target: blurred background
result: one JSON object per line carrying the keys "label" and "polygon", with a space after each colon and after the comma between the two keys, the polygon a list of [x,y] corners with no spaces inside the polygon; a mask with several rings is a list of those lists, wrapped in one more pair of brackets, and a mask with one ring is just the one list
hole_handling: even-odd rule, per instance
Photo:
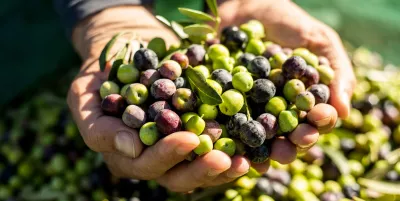
{"label": "blurred background", "polygon": [[[70,116],[65,101],[66,94],[70,83],[78,71],[80,60],[73,50],[52,5],[52,0],[36,0],[32,1],[18,0],[9,1],[3,0],[0,4],[0,62],[2,66],[0,73],[0,83],[2,87],[0,98],[0,201],[13,196],[15,200],[99,200],[113,193],[115,189],[127,198],[135,193],[143,200],[155,200],[151,196],[165,197],[169,193],[152,182],[126,181],[117,181],[110,176],[99,155],[87,150]],[[361,61],[362,65],[381,66],[388,63],[400,64],[400,4],[400,0],[292,0],[311,14],[336,29],[349,48],[361,46],[380,53],[381,57],[362,48],[368,59]],[[136,189],[141,192],[133,192],[128,189]],[[78,195],[72,198],[67,196],[72,195]]]}

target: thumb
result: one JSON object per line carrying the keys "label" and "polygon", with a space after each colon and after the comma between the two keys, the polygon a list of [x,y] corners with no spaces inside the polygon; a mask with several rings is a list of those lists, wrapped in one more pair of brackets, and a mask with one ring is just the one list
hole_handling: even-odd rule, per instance
{"label": "thumb", "polygon": [[138,157],[141,153],[143,149],[143,145],[140,140],[139,136],[136,130],[134,130],[128,127],[119,119],[114,117],[104,116],[99,116],[90,128],[88,132],[84,137],[86,144],[93,150],[99,152],[115,152],[134,158]]}

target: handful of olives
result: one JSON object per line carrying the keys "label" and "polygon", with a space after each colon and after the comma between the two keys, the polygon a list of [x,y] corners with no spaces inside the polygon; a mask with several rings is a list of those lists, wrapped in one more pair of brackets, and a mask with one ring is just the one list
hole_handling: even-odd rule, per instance
{"label": "handful of olives", "polygon": [[[127,61],[115,59],[108,81],[104,82],[100,89],[100,94],[103,99],[102,108],[106,114],[120,117],[127,126],[139,130],[141,142],[149,146],[155,144],[160,138],[178,131],[189,131],[199,135],[200,145],[193,151],[198,155],[203,155],[214,149],[220,150],[231,156],[235,154],[245,154],[252,162],[259,163],[265,162],[269,158],[272,141],[278,136],[282,136],[293,131],[301,122],[306,121],[305,115],[318,103],[327,103],[330,95],[328,85],[334,77],[334,72],[323,57],[318,57],[305,48],[290,49],[282,47],[269,41],[264,41],[264,27],[260,22],[252,20],[238,27],[234,26],[225,27],[218,38],[216,32],[206,24],[197,24],[184,27],[183,30],[187,35],[179,46],[173,46],[167,50],[163,41],[159,38],[152,40],[147,48],[143,47],[132,54],[133,58]],[[198,30],[207,35],[199,35]]]}

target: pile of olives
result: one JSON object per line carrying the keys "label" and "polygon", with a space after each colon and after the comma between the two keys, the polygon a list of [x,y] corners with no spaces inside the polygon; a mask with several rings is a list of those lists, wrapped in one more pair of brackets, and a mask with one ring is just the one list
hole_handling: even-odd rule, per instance
{"label": "pile of olives", "polygon": [[[260,22],[252,20],[238,27],[231,26],[224,28],[219,38],[209,38],[199,44],[189,44],[194,41],[187,40],[178,48],[172,47],[169,55],[163,57],[156,53],[160,49],[153,45],[148,48],[141,48],[133,54],[132,62],[126,62],[112,69],[117,74],[101,85],[100,94],[103,99],[101,105],[104,113],[118,117],[128,126],[139,131],[141,141],[148,146],[155,144],[160,138],[178,131],[189,131],[199,135],[200,145],[193,151],[197,155],[203,155],[214,149],[220,150],[231,156],[235,154],[246,155],[252,162],[259,163],[265,162],[269,158],[271,141],[276,137],[292,132],[300,123],[307,122],[307,114],[316,104],[328,102],[330,96],[328,86],[335,75],[326,58],[317,56],[305,48],[290,49],[282,47],[269,41],[263,41],[264,27]],[[192,154],[188,159],[193,160]]]}
{"label": "pile of olives", "polygon": [[363,48],[360,48],[351,53],[354,67],[358,81],[358,85],[352,98],[353,108],[349,117],[338,122],[335,129],[330,133],[321,135],[318,143],[307,152],[301,155],[292,164],[283,165],[271,160],[271,167],[265,175],[259,175],[255,172],[251,172],[237,180],[212,197],[205,197],[199,200],[244,201],[272,201],[277,200],[310,201],[320,201],[396,200],[399,194],[400,168],[400,83],[398,77],[400,73],[400,69],[390,65],[384,65],[379,56]]}

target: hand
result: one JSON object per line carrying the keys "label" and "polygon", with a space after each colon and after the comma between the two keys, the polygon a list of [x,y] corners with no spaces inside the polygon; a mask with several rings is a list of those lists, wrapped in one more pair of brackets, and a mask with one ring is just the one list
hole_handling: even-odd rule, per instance
{"label": "hand", "polygon": [[172,33],[156,21],[149,11],[141,7],[121,7],[108,9],[88,18],[75,29],[73,37],[74,44],[84,61],[81,71],[73,82],[69,91],[67,101],[76,123],[84,140],[88,147],[97,152],[101,152],[112,174],[119,177],[149,180],[154,179],[170,190],[180,192],[186,192],[198,187],[217,185],[231,181],[246,173],[250,166],[249,161],[241,156],[230,157],[221,151],[214,150],[190,163],[185,161],[185,157],[199,144],[199,139],[195,134],[187,132],[178,132],[165,137],[154,145],[145,149],[138,136],[138,132],[124,125],[121,119],[104,115],[100,107],[101,99],[98,92],[101,85],[107,78],[109,66],[105,72],[100,72],[98,62],[99,55],[106,42],[117,32],[124,30],[132,30],[141,35],[143,40],[147,41],[156,36],[161,37],[171,44],[177,40]]}
{"label": "hand", "polygon": [[283,138],[279,138],[273,143],[271,159],[283,163],[289,163],[294,160],[296,156],[296,152],[304,152],[314,144],[318,139],[319,133],[326,133],[331,131],[334,127],[338,114],[341,118],[345,118],[349,115],[350,105],[350,99],[356,81],[351,64],[343,47],[338,34],[329,27],[313,18],[295,4],[287,0],[274,1],[272,0],[244,0],[232,1],[226,0],[221,3],[219,9],[222,21],[221,28],[234,24],[239,25],[253,19],[258,20],[264,24],[266,32],[266,38],[281,45],[281,46],[290,48],[303,47],[307,48],[318,55],[327,57],[331,63],[331,67],[335,70],[335,78],[330,87],[331,94],[330,105],[326,104],[320,104],[314,107],[308,114],[308,119],[311,125],[305,124],[301,124],[289,135],[288,139]]}

